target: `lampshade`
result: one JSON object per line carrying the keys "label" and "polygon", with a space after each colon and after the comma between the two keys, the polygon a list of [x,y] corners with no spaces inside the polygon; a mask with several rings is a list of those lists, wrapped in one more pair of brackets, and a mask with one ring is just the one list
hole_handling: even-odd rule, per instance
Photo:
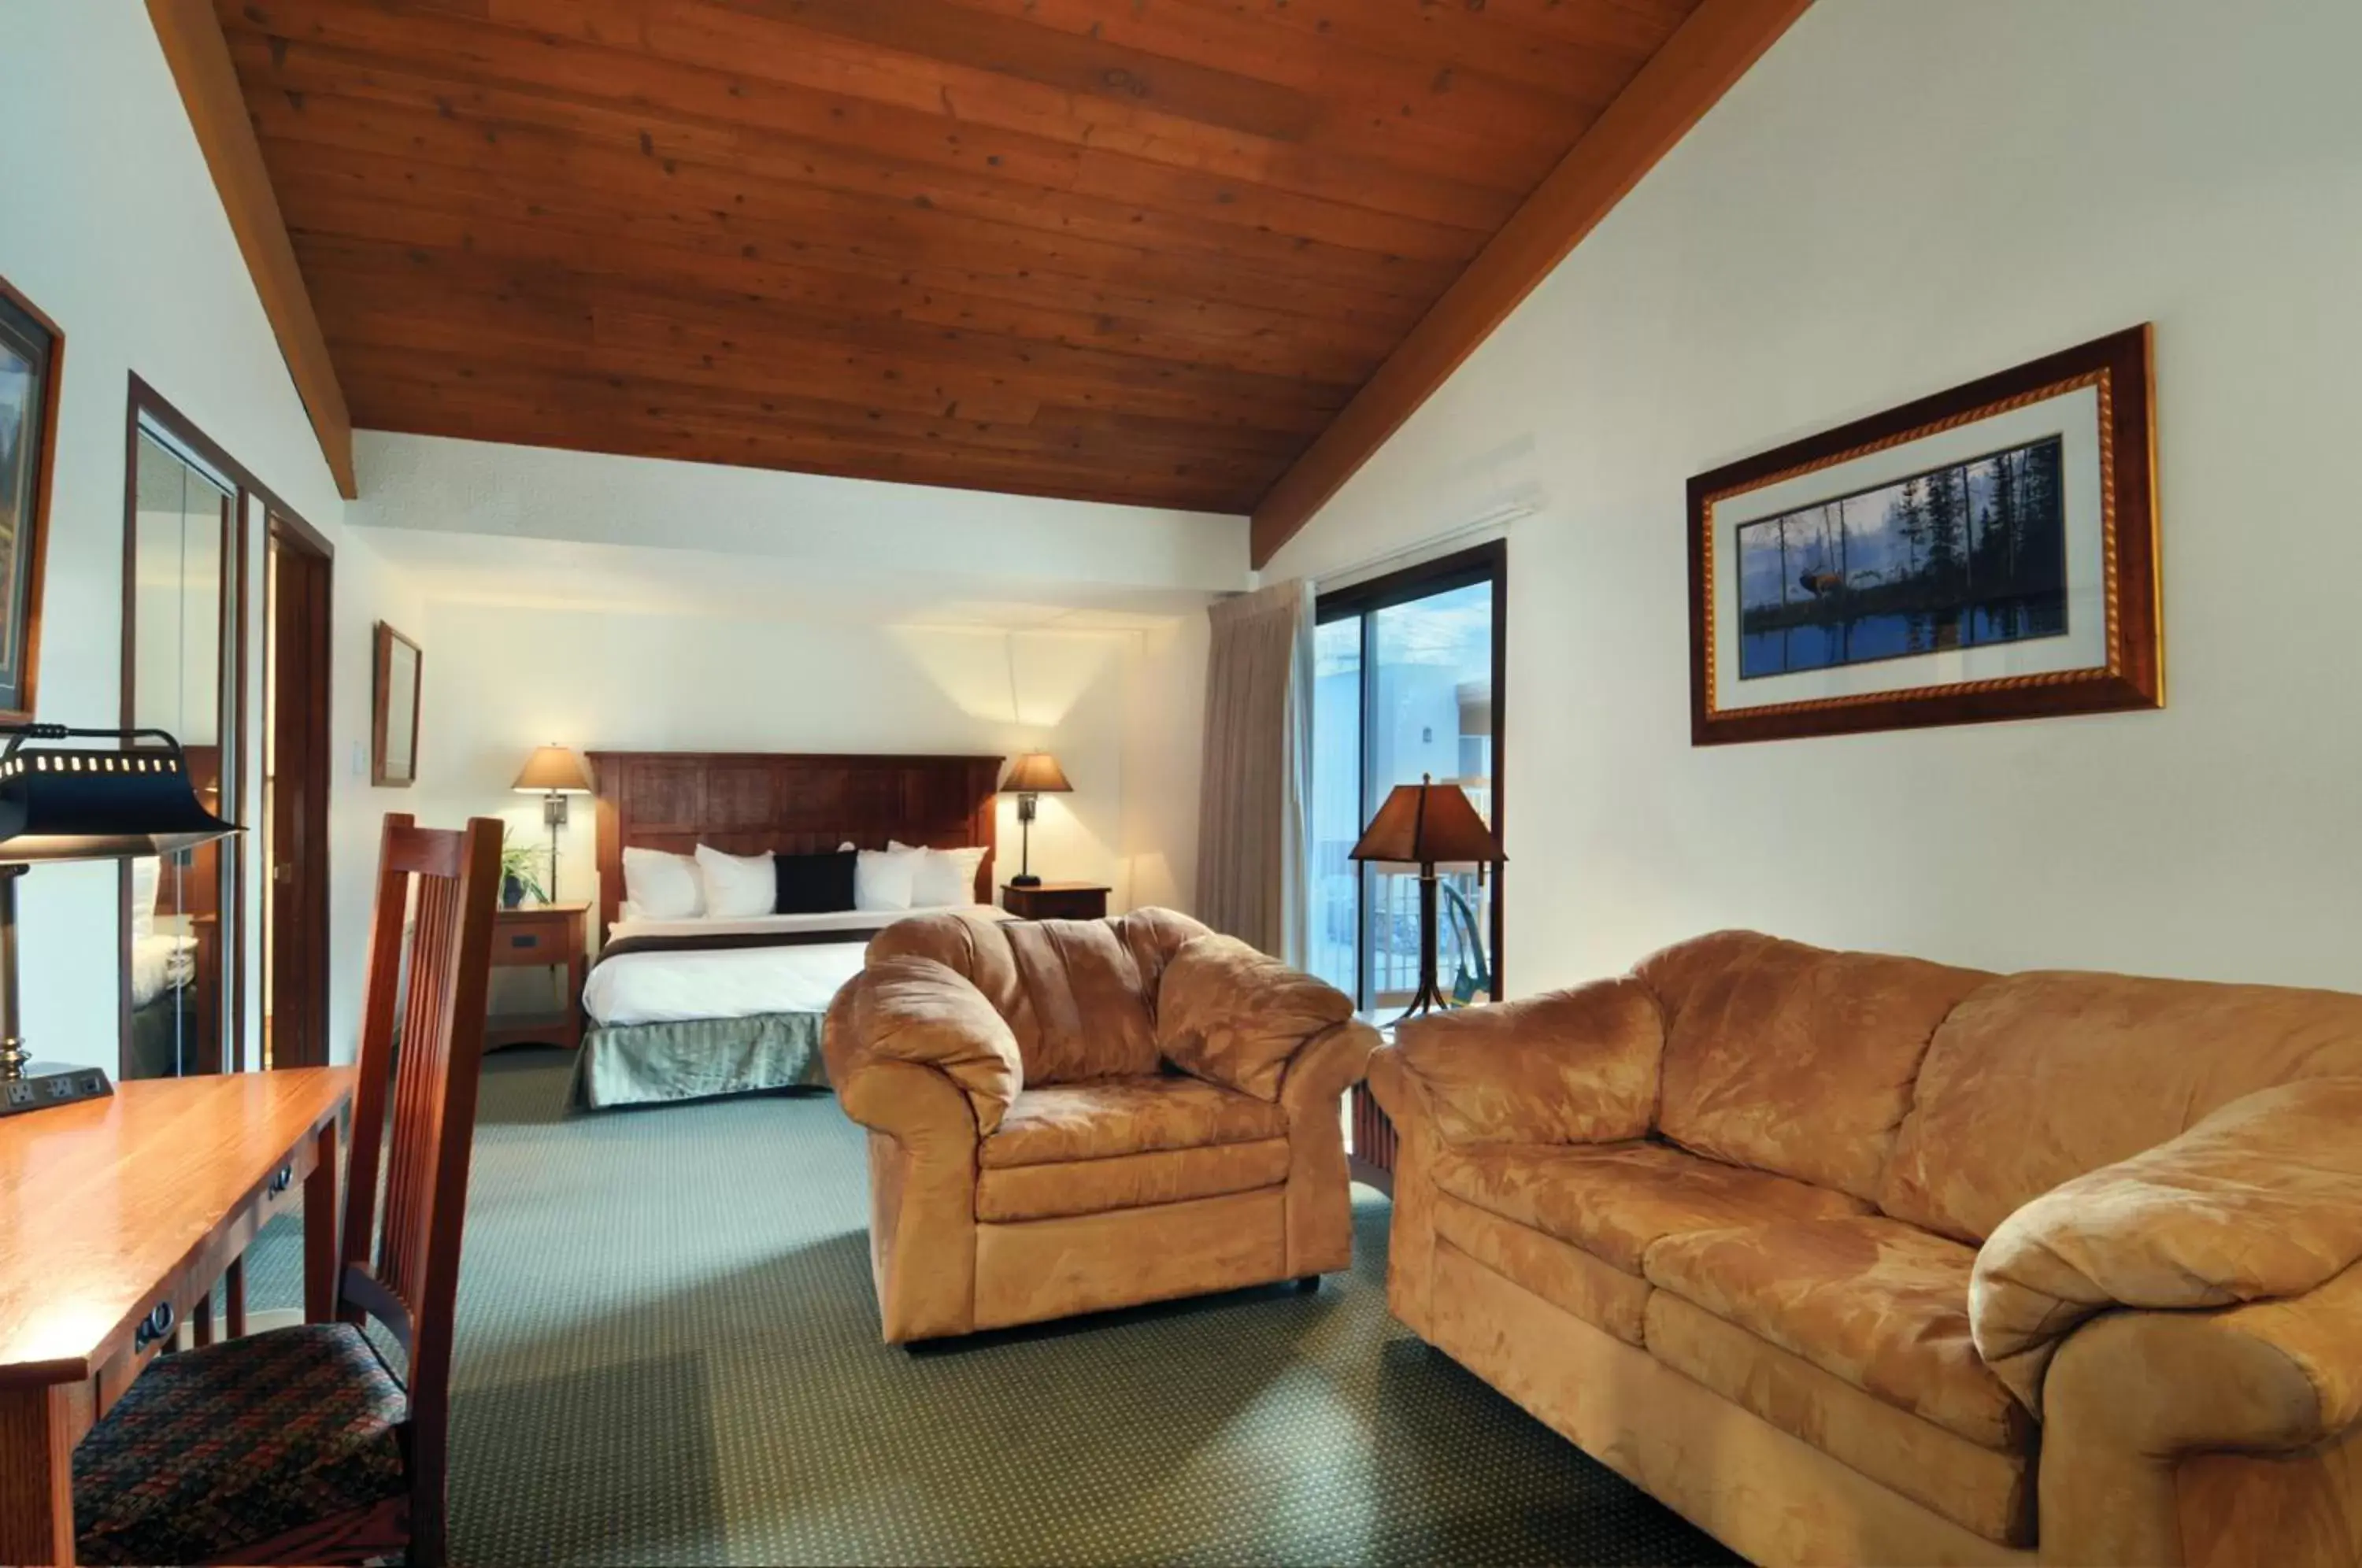
{"label": "lampshade", "polygon": [[593,783],[584,764],[569,748],[553,743],[539,747],[533,753],[512,786],[516,792],[545,794],[586,794],[593,791]]}
{"label": "lampshade", "polygon": [[1355,860],[1413,864],[1496,864],[1506,860],[1496,839],[1458,785],[1436,784],[1425,777],[1420,783],[1396,786],[1370,823],[1349,857]]}
{"label": "lampshade", "polygon": [[[0,757],[0,865],[146,857],[182,852],[240,831],[208,811],[197,798],[180,747],[166,735],[167,746],[111,750],[25,746],[21,732]],[[43,726],[30,732],[44,738],[65,733],[61,726]],[[119,732],[75,731],[77,734],[112,734]]]}
{"label": "lampshade", "polygon": [[1023,754],[1016,759],[1000,787],[1001,793],[1071,792],[1072,787],[1054,756],[1045,751]]}

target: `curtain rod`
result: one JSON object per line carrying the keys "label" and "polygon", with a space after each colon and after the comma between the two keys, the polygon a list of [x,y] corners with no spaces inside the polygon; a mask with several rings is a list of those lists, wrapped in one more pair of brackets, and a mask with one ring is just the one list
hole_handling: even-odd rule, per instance
{"label": "curtain rod", "polygon": [[[1326,592],[1450,553],[1454,549],[1504,535],[1510,525],[1540,510],[1543,499],[1538,491],[1529,490],[1442,532],[1427,536],[1414,543],[1340,567],[1314,577],[1315,591]],[[1263,574],[1257,573],[1258,586],[1264,581]]]}

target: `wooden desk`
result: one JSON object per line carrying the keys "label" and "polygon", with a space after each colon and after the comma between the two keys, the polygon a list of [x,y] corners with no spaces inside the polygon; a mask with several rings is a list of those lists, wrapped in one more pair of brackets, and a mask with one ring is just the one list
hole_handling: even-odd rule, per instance
{"label": "wooden desk", "polygon": [[352,1095],[352,1069],[339,1067],[127,1082],[112,1098],[0,1120],[0,1563],[72,1563],[73,1545],[71,1458],[75,1444],[196,1309],[226,1269],[304,1183],[305,1317],[325,1321],[334,1311],[337,1253],[338,1120]]}

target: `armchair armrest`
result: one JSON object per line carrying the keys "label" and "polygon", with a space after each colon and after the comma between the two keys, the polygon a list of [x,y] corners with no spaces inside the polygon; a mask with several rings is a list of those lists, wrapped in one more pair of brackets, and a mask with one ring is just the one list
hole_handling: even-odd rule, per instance
{"label": "armchair armrest", "polygon": [[[1209,933],[1187,940],[1176,951],[1159,979],[1156,997],[1157,1045],[1162,1055],[1192,1076],[1275,1103],[1297,1055],[1352,1020],[1354,1005],[1342,992],[1231,937]],[[1352,1080],[1350,1077],[1337,1084],[1339,1093]]]}
{"label": "armchair armrest", "polygon": [[[928,1080],[911,1077],[913,1068],[947,1081],[966,1098],[978,1136],[996,1131],[1022,1083],[1021,1062],[1013,1032],[980,990],[955,971],[933,960],[912,955],[874,959],[834,998],[824,1022],[822,1049],[840,1102],[856,1121],[880,1131],[899,1133],[940,1121],[944,1096],[916,1088]],[[901,1070],[878,1072],[889,1064]]]}
{"label": "armchair armrest", "polygon": [[[2345,1387],[2330,1403],[2350,1421],[2362,1408],[2362,1289],[2323,1292],[2362,1256],[2362,1078],[2325,1078],[2288,1084],[2246,1096],[2213,1112],[2175,1140],[2058,1187],[2009,1216],[1986,1242],[1974,1264],[1970,1304],[1974,1342],[1988,1365],[2038,1415],[2045,1413],[2046,1375],[2062,1343],[2090,1319],[2120,1309],[2165,1313],[2264,1303],[2213,1317],[2206,1334],[2237,1333],[2277,1344],[2307,1367],[2311,1382]],[[2356,1304],[2340,1311],[2349,1350],[2307,1349],[2312,1316],[2293,1301],[2317,1292]]]}
{"label": "armchair armrest", "polygon": [[1611,1142],[1639,1137],[1649,1131],[1657,1096],[1665,1025],[1652,991],[1628,976],[1512,1001],[1407,1021],[1397,1028],[1393,1055],[1396,1066],[1425,1092],[1416,1101],[1401,1093],[1393,1073],[1373,1074],[1372,1088],[1396,1125],[1423,1111],[1432,1116],[1436,1132],[1445,1143]]}

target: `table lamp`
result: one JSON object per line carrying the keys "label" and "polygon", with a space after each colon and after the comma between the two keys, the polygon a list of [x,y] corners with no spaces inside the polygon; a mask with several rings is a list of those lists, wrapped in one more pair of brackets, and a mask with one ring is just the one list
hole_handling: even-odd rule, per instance
{"label": "table lamp", "polygon": [[1030,827],[1036,814],[1040,792],[1071,792],[1072,788],[1054,756],[1043,751],[1021,755],[1000,785],[1000,792],[1017,794],[1017,814],[1021,829],[1021,872],[1010,879],[1010,886],[1027,888],[1041,886],[1041,878],[1030,874]]}
{"label": "table lamp", "polygon": [[[0,1116],[105,1096],[113,1092],[105,1073],[99,1068],[33,1062],[22,1039],[19,1013],[17,883],[30,867],[50,862],[120,860],[180,854],[241,830],[210,812],[196,797],[181,747],[171,734],[153,729],[79,729],[51,723],[0,726],[10,740],[0,755]],[[90,738],[132,745],[102,750],[26,744]]]}
{"label": "table lamp", "polygon": [[1418,990],[1401,1018],[1406,1019],[1433,1010],[1442,1003],[1438,988],[1437,864],[1474,864],[1481,878],[1487,867],[1506,861],[1496,837],[1456,784],[1435,785],[1429,775],[1417,785],[1396,785],[1349,856],[1353,861],[1416,864],[1419,868],[1420,977]]}
{"label": "table lamp", "polygon": [[545,821],[550,831],[550,869],[547,897],[554,903],[557,896],[558,830],[568,821],[568,796],[593,792],[592,781],[582,761],[570,749],[552,742],[535,750],[512,786],[515,792],[543,794]]}

